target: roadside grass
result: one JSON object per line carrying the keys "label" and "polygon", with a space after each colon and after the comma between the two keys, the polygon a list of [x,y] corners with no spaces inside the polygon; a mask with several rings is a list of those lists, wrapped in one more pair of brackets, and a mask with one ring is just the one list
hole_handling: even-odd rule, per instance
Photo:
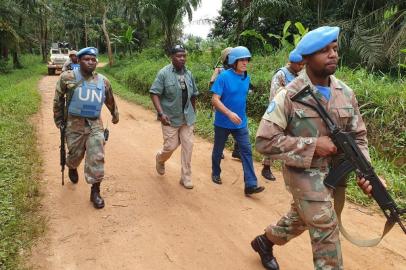
{"label": "roadside grass", "polygon": [[41,171],[41,161],[37,146],[37,141],[34,127],[29,118],[38,111],[40,104],[40,96],[37,90],[37,83],[41,75],[45,75],[46,69],[38,57],[26,55],[21,59],[25,69],[15,70],[0,76],[0,269],[23,269],[24,260],[35,238],[40,235],[44,228],[43,218],[38,214],[39,204],[39,179]]}
{"label": "roadside grass", "polygon": [[[108,74],[113,86],[113,91],[126,99],[141,105],[149,109],[154,109],[149,97],[148,90],[156,75],[157,71],[170,61],[162,57],[145,59],[143,55],[139,58],[119,61],[112,68],[106,67],[101,71]],[[207,89],[207,83],[210,78],[212,70],[210,66],[199,61],[198,63],[189,63],[188,67],[192,70],[197,82],[201,95],[198,100],[197,105],[197,118],[195,130],[198,135],[213,142],[213,117],[215,116],[210,117],[210,110],[208,98],[210,95]],[[395,165],[393,161],[383,157],[372,145],[370,149],[373,164],[378,174],[386,179],[391,195],[400,207],[406,207],[406,175],[399,166]],[[374,202],[364,195],[357,186],[355,180],[351,179],[348,183],[347,195],[347,199],[353,202],[363,205],[369,205]],[[256,160],[259,161],[263,158],[254,148],[255,135],[258,127],[259,121],[257,116],[249,117],[249,124],[250,138],[253,145],[253,152]],[[261,58],[262,63],[268,68],[279,65],[283,57],[279,56],[277,61],[271,65]],[[350,70],[342,69],[338,73],[345,73],[340,75],[354,76]],[[266,109],[259,103],[253,103],[254,109],[263,111]],[[269,71],[263,69],[256,73],[263,73],[260,77],[264,78],[266,73],[269,77]],[[232,148],[232,140],[228,140],[227,148]],[[264,81],[258,85],[267,85],[269,82]],[[274,166],[279,167],[281,163],[275,162]],[[204,78],[205,82],[201,82],[202,78]],[[259,65],[255,67],[259,70]],[[250,97],[250,99],[255,99],[255,97]]]}

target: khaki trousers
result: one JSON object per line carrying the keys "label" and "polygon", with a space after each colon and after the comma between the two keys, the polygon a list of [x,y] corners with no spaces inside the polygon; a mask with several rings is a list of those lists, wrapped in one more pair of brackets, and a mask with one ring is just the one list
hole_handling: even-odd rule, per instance
{"label": "khaki trousers", "polygon": [[176,150],[179,145],[181,145],[181,180],[185,182],[191,181],[191,162],[193,146],[194,134],[193,135],[194,125],[183,125],[179,127],[166,126],[162,125],[162,131],[164,143],[163,144],[163,148],[158,152],[157,157],[157,161],[164,163],[171,157],[172,153]]}

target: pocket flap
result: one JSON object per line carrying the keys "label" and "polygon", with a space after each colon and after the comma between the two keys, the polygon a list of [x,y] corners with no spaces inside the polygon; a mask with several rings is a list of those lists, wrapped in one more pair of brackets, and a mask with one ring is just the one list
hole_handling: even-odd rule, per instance
{"label": "pocket flap", "polygon": [[297,109],[296,108],[295,113],[299,118],[320,118],[320,117],[316,111],[309,109]]}
{"label": "pocket flap", "polygon": [[338,113],[341,119],[342,118],[348,118],[353,116],[354,114],[354,109],[351,107],[345,107],[341,108],[337,108]]}

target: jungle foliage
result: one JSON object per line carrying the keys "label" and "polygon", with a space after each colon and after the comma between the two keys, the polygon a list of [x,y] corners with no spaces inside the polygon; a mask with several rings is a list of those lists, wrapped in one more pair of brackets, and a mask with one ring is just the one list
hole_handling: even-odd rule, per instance
{"label": "jungle foliage", "polygon": [[43,0],[39,1],[27,0],[5,0],[0,2],[0,50],[1,54],[0,61],[0,71],[2,65],[1,61],[8,61],[12,57],[15,68],[22,67],[18,57],[25,52],[41,54],[43,62],[47,61],[48,53],[51,43],[56,42],[69,42],[72,49],[78,49],[89,46],[93,46],[109,53],[109,63],[113,63],[111,43],[115,40],[115,51],[125,53],[134,50],[139,50],[149,44],[159,43],[168,50],[174,42],[178,42],[181,36],[182,17],[186,14],[191,21],[194,9],[200,4],[200,0],[81,0]]}
{"label": "jungle foliage", "polygon": [[[336,25],[341,27],[340,42],[340,49],[343,62],[353,67],[359,65],[366,67],[370,70],[380,70],[387,71],[392,69],[394,73],[399,70],[399,63],[404,63],[405,57],[399,51],[406,47],[406,2],[401,0],[393,0],[387,1],[381,0],[369,1],[347,0],[328,1],[322,0],[313,1],[285,0],[223,0],[223,7],[215,21],[211,36],[226,39],[233,44],[247,45],[251,50],[257,50],[263,48],[263,41],[254,36],[240,35],[249,29],[260,35],[273,47],[279,49],[285,45],[272,38],[271,35],[283,33],[285,21],[300,22],[310,29],[323,25]],[[287,39],[293,44],[293,35]],[[296,35],[300,33],[292,29]]]}
{"label": "jungle foliage", "polygon": [[[41,53],[43,61],[47,61],[49,47],[52,42],[62,41],[69,42],[74,50],[87,46],[94,46],[109,54],[109,62],[113,65],[113,45],[115,54],[124,55],[157,44],[168,51],[172,44],[182,41],[182,19],[185,15],[192,21],[194,10],[201,4],[202,0],[69,0],[43,0],[39,1],[27,0],[2,0],[0,4],[0,73],[6,61],[12,60],[14,68],[22,67],[18,57],[24,52]],[[379,0],[369,1],[347,0],[328,1],[324,0],[311,1],[293,0],[223,0],[219,16],[211,22],[213,26],[211,37],[229,45],[247,45],[253,52],[265,54],[283,48],[290,48],[299,34],[303,34],[300,29],[312,29],[321,25],[337,25],[341,27],[340,46],[342,62],[352,67],[362,66],[375,71],[392,72],[399,75],[406,56],[400,51],[406,47],[406,2],[401,0]],[[287,21],[291,21],[291,27],[286,28]],[[304,27],[298,28],[298,22]]]}

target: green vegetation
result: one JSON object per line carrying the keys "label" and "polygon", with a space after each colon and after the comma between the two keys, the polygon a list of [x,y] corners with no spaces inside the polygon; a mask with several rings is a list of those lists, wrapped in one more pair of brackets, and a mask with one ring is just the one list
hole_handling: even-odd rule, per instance
{"label": "green vegetation", "polygon": [[[383,176],[387,181],[394,197],[400,205],[406,206],[406,168],[404,164],[406,136],[404,128],[406,109],[404,103],[406,99],[406,83],[402,80],[394,80],[389,77],[372,75],[361,69],[352,70],[348,68],[340,68],[336,75],[355,90],[369,131],[368,137],[370,141],[373,163],[379,175]],[[113,85],[117,87],[116,92],[128,99],[147,107],[152,108],[148,95],[149,88],[153,81],[158,70],[170,62],[161,50],[147,49],[131,58],[120,61],[111,68],[106,68],[102,70],[114,78]],[[255,141],[255,136],[259,121],[268,104],[269,86],[271,71],[283,66],[288,53],[282,50],[277,53],[267,56],[254,56],[250,69],[253,84],[255,88],[254,92],[250,94],[248,101],[249,126],[251,137],[251,141]],[[198,115],[196,127],[196,132],[201,136],[209,139],[213,138],[212,118],[210,118],[210,93],[208,89],[208,83],[215,63],[219,54],[200,52],[189,56],[187,66],[193,71],[200,93],[198,101]],[[352,180],[349,185],[348,197],[353,201],[364,204],[371,202],[363,195]],[[255,155],[259,159],[260,155]]]}
{"label": "green vegetation", "polygon": [[[381,0],[373,1],[342,0],[332,1],[307,1],[285,0],[224,0],[219,15],[214,22],[214,27],[212,31],[212,37],[227,39],[229,44],[245,45],[253,51],[258,52],[267,47],[271,46],[277,49],[286,48],[286,43],[294,43],[298,37],[287,35],[286,20],[295,23],[299,22],[311,30],[322,25],[332,25],[339,26],[341,30],[339,41],[342,61],[351,66],[361,65],[371,70],[379,70],[392,71],[394,74],[399,71],[398,61],[405,62],[405,57],[399,52],[406,46],[406,2],[401,0],[385,1]],[[293,29],[292,35],[302,34],[304,29]]]}
{"label": "green vegetation", "polygon": [[[339,42],[342,60],[351,67],[360,65],[374,71],[382,71],[400,74],[406,72],[399,67],[405,64],[405,55],[400,52],[406,45],[406,2],[402,0],[379,0],[369,1],[347,0],[324,1],[270,0],[223,0],[219,15],[214,19],[204,19],[193,22],[201,24],[211,22],[213,26],[210,35],[210,39],[217,39],[229,45],[244,45],[257,54],[286,48],[288,43],[294,44],[307,28],[312,29],[322,25],[335,25],[341,28]],[[182,41],[183,17],[187,16],[190,22],[193,17],[193,11],[203,2],[199,0],[92,0],[44,0],[40,1],[24,0],[17,1],[9,0],[1,0],[0,5],[0,52],[0,73],[4,62],[12,60],[13,67],[20,68],[19,57],[21,53],[34,52],[42,55],[42,61],[47,61],[50,46],[52,42],[63,41],[68,42],[74,50],[89,46],[95,46],[109,54],[109,63],[113,62],[112,53],[122,54],[151,47],[157,44],[167,52],[172,45]],[[114,41],[114,51],[111,45]]]}
{"label": "green vegetation", "polygon": [[26,251],[31,245],[33,240],[43,229],[44,223],[38,213],[39,190],[40,158],[37,148],[36,134],[33,126],[30,122],[30,117],[39,110],[40,98],[37,88],[37,81],[44,72],[44,66],[40,62],[39,57],[22,57],[22,64],[29,68],[4,75],[0,75],[0,269],[19,269],[20,258],[23,258]]}

